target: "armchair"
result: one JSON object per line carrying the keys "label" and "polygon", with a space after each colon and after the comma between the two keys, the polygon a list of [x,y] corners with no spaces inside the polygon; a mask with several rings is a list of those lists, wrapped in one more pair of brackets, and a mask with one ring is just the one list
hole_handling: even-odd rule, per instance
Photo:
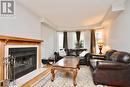
{"label": "armchair", "polygon": [[112,86],[125,87],[130,87],[130,54],[126,52],[121,52],[117,51],[119,52],[115,52],[111,55],[109,60],[101,61],[97,62],[97,66],[93,73],[93,80],[95,84],[103,84]]}

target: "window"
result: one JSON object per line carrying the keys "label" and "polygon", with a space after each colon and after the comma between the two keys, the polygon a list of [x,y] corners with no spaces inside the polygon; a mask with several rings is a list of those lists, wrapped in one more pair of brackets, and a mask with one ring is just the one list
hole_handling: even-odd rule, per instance
{"label": "window", "polygon": [[99,40],[103,39],[103,33],[100,31],[96,31],[96,42]]}
{"label": "window", "polygon": [[76,44],[77,40],[76,37],[76,32],[72,32],[72,42],[73,40],[72,47],[75,48],[76,48]]}
{"label": "window", "polygon": [[59,49],[63,49],[63,32],[58,32],[58,47]]}
{"label": "window", "polygon": [[99,52],[98,44],[97,44],[99,40],[103,40],[103,31],[97,31],[95,32],[96,42],[96,53],[100,53]]}
{"label": "window", "polygon": [[[76,48],[76,43],[77,41],[76,36],[76,32],[67,32],[68,43],[68,47],[69,49],[73,49]],[[58,32],[58,50],[61,49],[63,49],[63,32]],[[83,49],[85,45],[84,44],[85,44],[84,37],[84,32],[81,32],[80,37],[80,43],[81,41],[83,43]]]}
{"label": "window", "polygon": [[[71,32],[72,34],[72,47],[75,48],[76,48],[77,39],[76,34],[76,32]],[[81,32],[80,37],[80,42],[82,43],[83,49],[85,45],[83,44],[85,44],[84,37],[84,32]]]}
{"label": "window", "polygon": [[84,45],[82,45],[84,49],[85,45],[85,41],[84,37],[85,39],[84,35],[85,37],[84,32],[81,32],[80,38],[80,42]]}

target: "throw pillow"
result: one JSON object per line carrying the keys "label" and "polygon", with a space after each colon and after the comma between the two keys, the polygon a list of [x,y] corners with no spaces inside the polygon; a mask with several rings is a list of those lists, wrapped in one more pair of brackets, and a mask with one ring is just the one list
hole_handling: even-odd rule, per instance
{"label": "throw pillow", "polygon": [[120,55],[118,59],[116,60],[119,62],[126,63],[130,63],[130,54],[126,52],[120,52]]}
{"label": "throw pillow", "polygon": [[90,53],[88,51],[84,51],[78,55],[81,57],[83,57],[88,53]]}
{"label": "throw pillow", "polygon": [[63,57],[66,56],[66,52],[64,50],[60,50],[59,53],[59,55]]}

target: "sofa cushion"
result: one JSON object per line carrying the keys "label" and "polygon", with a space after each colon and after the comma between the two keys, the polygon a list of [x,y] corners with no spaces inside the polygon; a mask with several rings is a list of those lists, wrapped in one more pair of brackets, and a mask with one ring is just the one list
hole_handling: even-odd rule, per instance
{"label": "sofa cushion", "polygon": [[128,63],[130,63],[130,54],[126,52],[120,52],[120,56],[119,54],[120,57],[116,60],[119,62]]}
{"label": "sofa cushion", "polygon": [[66,56],[66,52],[64,50],[60,50],[59,53],[59,55],[63,57]]}
{"label": "sofa cushion", "polygon": [[107,51],[105,55],[107,60],[111,60],[110,57],[114,52],[118,52],[115,50],[111,49]]}
{"label": "sofa cushion", "polygon": [[76,51],[72,49],[69,49],[68,56],[77,56],[76,53]]}
{"label": "sofa cushion", "polygon": [[112,61],[126,63],[130,63],[130,54],[126,52],[114,52],[110,58]]}
{"label": "sofa cushion", "polygon": [[90,52],[87,51],[84,51],[78,55],[81,57],[85,57],[86,54]]}
{"label": "sofa cushion", "polygon": [[117,58],[118,58],[120,53],[119,52],[115,52],[110,56],[110,60],[114,62],[117,62]]}

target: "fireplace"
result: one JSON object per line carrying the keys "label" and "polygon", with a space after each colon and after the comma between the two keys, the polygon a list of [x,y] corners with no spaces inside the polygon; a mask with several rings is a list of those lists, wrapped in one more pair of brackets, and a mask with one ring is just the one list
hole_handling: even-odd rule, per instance
{"label": "fireplace", "polygon": [[9,77],[11,81],[12,80],[22,77],[24,75],[25,75],[34,70],[37,68],[37,47],[10,47],[12,48],[8,48],[8,55],[13,56],[11,57],[15,58],[15,63],[13,68],[14,72],[13,70],[14,73],[11,77],[10,75],[10,71],[8,68],[8,79]]}
{"label": "fireplace", "polygon": [[[13,68],[15,68],[14,72],[15,70],[15,76],[19,79],[17,79],[12,82],[11,83],[17,84],[15,86],[16,87],[20,87],[24,85],[24,86],[29,87],[27,86],[31,87],[31,83],[29,86],[29,82],[35,82],[40,79],[42,78],[40,77],[36,79],[38,80],[35,80],[35,76],[36,77],[41,73],[36,73],[43,70],[41,66],[42,65],[41,62],[41,42],[42,44],[43,40],[34,39],[30,38],[18,37],[10,36],[6,36],[0,35],[0,80],[4,82],[4,83],[1,84],[5,85],[3,84],[10,85],[10,78],[9,80],[8,75],[10,74],[8,69],[9,61],[8,63],[9,54],[13,56],[14,54],[15,56],[15,52],[10,52],[8,51],[12,49],[10,48],[33,48],[33,46],[35,50],[33,52],[37,54],[31,54],[33,55],[33,58],[30,54],[29,58],[25,59],[27,58],[18,59],[18,61],[16,64],[15,62],[15,67]],[[33,65],[33,64],[31,64],[30,61],[33,61],[31,62],[35,64],[34,65],[34,66],[33,67],[28,69],[28,68],[25,68],[21,70],[19,70],[19,72],[17,70],[16,66],[20,66],[18,68],[21,66],[23,67],[22,64],[25,66],[26,65],[28,65],[29,68],[29,66],[30,65]],[[20,71],[21,73],[26,69],[28,72],[24,71],[29,74],[24,75],[26,74],[24,73],[23,75],[17,76]],[[21,58],[22,57],[18,57],[18,55],[16,56],[17,58]],[[34,59],[34,55],[35,55],[36,59]],[[25,62],[20,62],[21,61],[27,61]],[[24,55],[25,53],[27,51],[24,51]],[[13,87],[14,87],[14,86],[10,86]],[[33,68],[33,72],[32,70]]]}

